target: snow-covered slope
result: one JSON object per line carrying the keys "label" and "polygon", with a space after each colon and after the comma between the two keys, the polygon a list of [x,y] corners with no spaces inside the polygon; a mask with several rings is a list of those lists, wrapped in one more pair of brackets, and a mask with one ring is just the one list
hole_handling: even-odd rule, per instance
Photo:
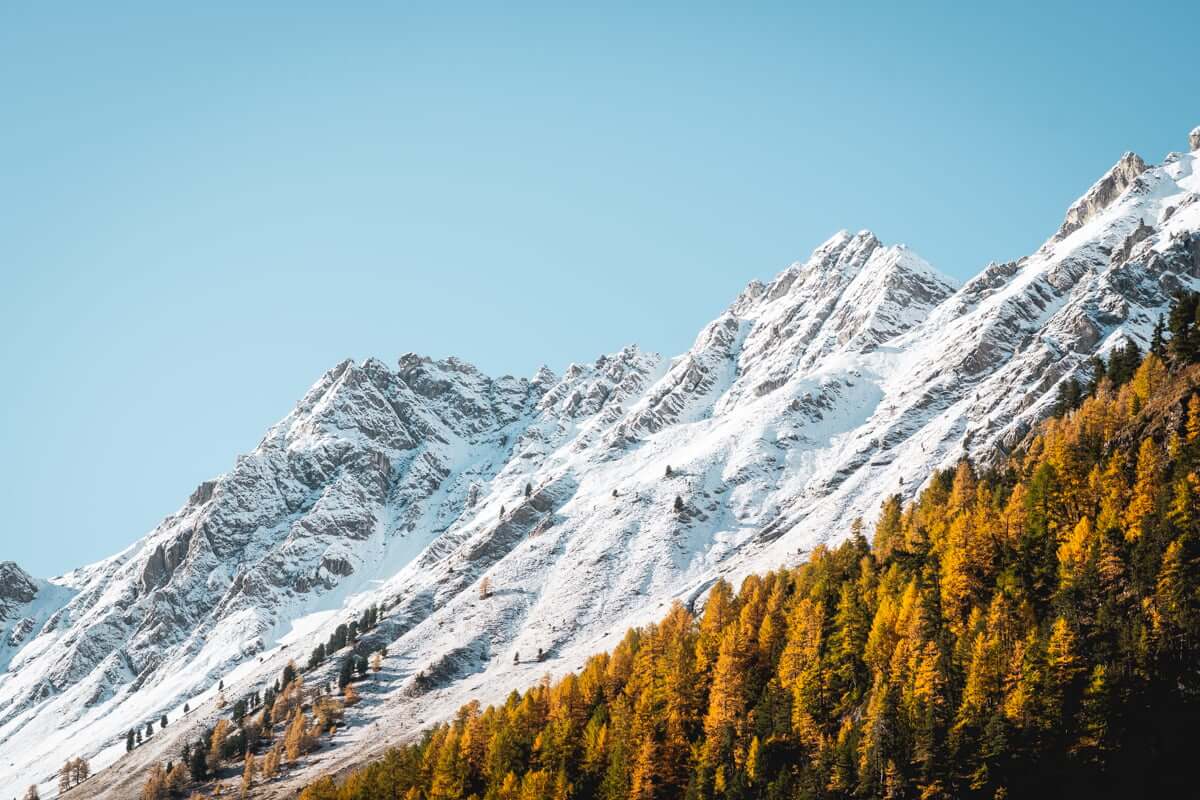
{"label": "snow-covered slope", "polygon": [[[837,234],[769,283],[752,282],[683,354],[668,360],[632,346],[556,376],[544,368],[530,379],[490,378],[464,362],[405,355],[394,367],[376,360],[340,363],[228,474],[201,485],[179,511],[122,554],[42,584],[29,601],[21,579],[0,611],[7,639],[18,618],[34,620],[0,657],[10,664],[0,678],[0,793],[12,794],[77,753],[109,768],[90,780],[86,796],[128,797],[131,777],[152,760],[177,754],[178,739],[211,718],[218,679],[231,696],[266,684],[292,656],[302,663],[313,646],[373,602],[387,609],[374,638],[388,647],[389,661],[320,768],[362,758],[477,694],[490,700],[548,670],[574,669],[586,653],[612,645],[626,626],[657,616],[673,597],[693,601],[721,574],[732,577],[798,560],[816,543],[844,536],[855,516],[871,517],[887,494],[913,495],[922,479],[966,452],[987,459],[1015,444],[1049,410],[1061,379],[1086,372],[1088,359],[1128,336],[1142,344],[1176,289],[1200,286],[1200,180],[1194,151],[1149,167],[1129,153],[1070,209],[1059,231],[1037,252],[1014,263],[994,264],[960,288],[903,246],[884,246],[869,232]],[[166,712],[173,724],[127,757],[124,732]],[[486,576],[494,592],[481,599],[478,585]]]}

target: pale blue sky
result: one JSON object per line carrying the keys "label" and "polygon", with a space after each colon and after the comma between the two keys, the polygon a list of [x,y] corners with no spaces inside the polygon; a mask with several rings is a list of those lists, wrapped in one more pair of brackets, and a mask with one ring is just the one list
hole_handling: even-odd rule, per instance
{"label": "pale blue sky", "polygon": [[944,271],[964,279],[989,261],[1026,254],[1056,227],[1066,206],[1128,148],[1156,162],[1200,122],[1194,40],[1200,21],[1196,3],[992,4],[982,13],[963,4],[760,5],[733,10],[703,4],[606,6],[602,11],[502,4],[229,4],[13,3],[0,7],[0,366],[5,377],[0,412],[0,556],[46,576],[118,551],[179,506],[199,481],[228,469],[325,369],[344,357],[455,354],[493,373],[531,374],[543,361],[556,370],[632,343],[675,354],[753,278],[768,278],[840,228],[872,228],[883,240],[906,242]]}

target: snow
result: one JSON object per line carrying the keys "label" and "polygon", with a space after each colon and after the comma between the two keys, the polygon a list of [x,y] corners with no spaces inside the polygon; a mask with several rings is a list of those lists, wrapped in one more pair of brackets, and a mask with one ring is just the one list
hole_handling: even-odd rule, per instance
{"label": "snow", "polygon": [[[452,712],[473,695],[490,702],[549,673],[578,669],[587,655],[614,645],[628,626],[657,619],[671,601],[698,603],[714,582],[797,562],[814,546],[846,535],[855,516],[871,518],[887,494],[914,495],[923,477],[968,453],[981,457],[1020,438],[1053,401],[1055,386],[1127,336],[1143,340],[1176,285],[1198,285],[1177,257],[1181,239],[1200,229],[1195,153],[1153,167],[1104,208],[1093,203],[1082,225],[1016,263],[993,265],[961,287],[902,246],[884,246],[868,231],[840,232],[768,283],[754,282],[678,356],[669,360],[631,346],[556,376],[542,368],[533,379],[489,378],[465,362],[403,355],[397,364],[343,362],[328,372],[235,468],[124,553],[59,578],[38,595],[37,631],[8,657],[23,668],[0,674],[0,791],[17,795],[32,778],[47,783],[60,762],[79,753],[110,769],[95,784],[98,796],[121,797],[120,781],[213,717],[218,680],[231,698],[270,683],[291,658],[303,664],[313,646],[374,602],[386,609],[375,636],[390,655],[320,768],[358,760]],[[167,712],[173,724],[126,757],[124,731]],[[1157,227],[1121,261],[1114,259],[1141,220]],[[440,675],[433,691],[416,691],[413,678]],[[334,658],[310,678],[327,681],[338,667]],[[478,585],[486,575],[494,594],[483,600]],[[685,498],[686,513],[672,511],[675,495]]]}

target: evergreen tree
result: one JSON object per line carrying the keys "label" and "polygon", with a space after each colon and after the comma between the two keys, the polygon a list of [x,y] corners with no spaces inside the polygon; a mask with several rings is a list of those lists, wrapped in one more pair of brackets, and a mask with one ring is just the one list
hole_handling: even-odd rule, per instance
{"label": "evergreen tree", "polygon": [[313,650],[308,661],[308,668],[311,670],[318,666],[324,661],[326,654],[326,648],[324,643],[319,643]]}
{"label": "evergreen tree", "polygon": [[1166,358],[1167,354],[1165,344],[1164,333],[1165,329],[1163,316],[1160,314],[1157,319],[1151,336],[1150,351],[1152,353],[1161,359]]}
{"label": "evergreen tree", "polygon": [[1076,378],[1070,377],[1060,383],[1055,408],[1055,415],[1063,415],[1079,407],[1084,395],[1084,390]]}
{"label": "evergreen tree", "polygon": [[202,743],[198,743],[192,750],[188,762],[188,771],[193,781],[200,782],[207,780],[208,776],[208,766],[205,747]]}

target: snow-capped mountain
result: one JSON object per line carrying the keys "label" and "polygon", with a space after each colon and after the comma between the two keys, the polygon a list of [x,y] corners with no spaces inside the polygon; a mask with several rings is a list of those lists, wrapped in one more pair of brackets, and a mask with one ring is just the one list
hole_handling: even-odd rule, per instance
{"label": "snow-capped mountain", "polygon": [[[844,536],[858,515],[870,519],[888,494],[913,495],[924,477],[966,454],[990,460],[1014,445],[1052,406],[1060,380],[1087,376],[1088,360],[1128,337],[1142,344],[1177,289],[1200,287],[1200,133],[1196,130],[1189,151],[1152,167],[1128,153],[1069,209],[1060,228],[1038,251],[1015,262],[992,264],[960,288],[903,246],[885,246],[869,232],[839,233],[768,283],[752,282],[682,355],[669,359],[631,347],[555,375],[544,367],[531,378],[489,377],[465,362],[404,355],[395,366],[374,359],[337,365],[227,474],[199,486],[180,510],[124,552],[47,582],[0,564],[0,790],[11,795],[32,781],[46,783],[65,758],[82,754],[103,770],[88,782],[86,797],[124,797],[145,764],[175,756],[180,740],[211,718],[218,680],[230,696],[262,686],[292,657],[299,662],[336,627],[377,602],[386,612],[373,637],[388,648],[389,661],[320,769],[363,759],[477,695],[491,700],[545,672],[576,668],[587,653],[613,645],[627,626],[658,616],[673,598],[693,602],[714,581],[797,561],[815,544]],[[167,713],[172,724],[127,756],[125,731]]]}

